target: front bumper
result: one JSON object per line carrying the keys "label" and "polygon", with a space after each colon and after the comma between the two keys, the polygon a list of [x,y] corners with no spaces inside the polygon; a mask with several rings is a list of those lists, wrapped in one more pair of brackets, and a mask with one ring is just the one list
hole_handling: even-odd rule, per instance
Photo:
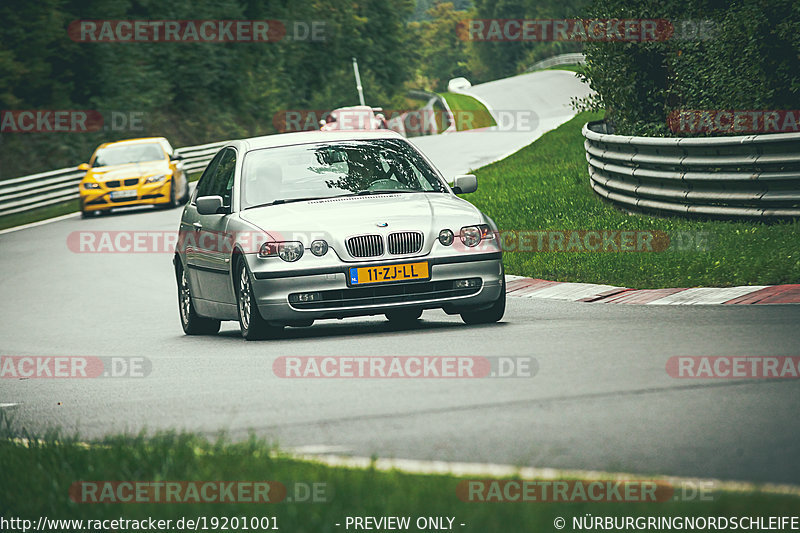
{"label": "front bumper", "polygon": [[[434,309],[440,308],[451,314],[489,306],[500,297],[503,283],[502,257],[499,251],[460,257],[433,258],[429,257],[403,261],[388,261],[382,264],[429,261],[430,280],[374,284],[351,287],[347,284],[347,269],[356,266],[370,266],[375,263],[351,264],[341,266],[284,272],[257,271],[256,259],[249,259],[254,276],[253,289],[260,312],[266,320],[277,323],[305,322],[309,320],[383,314],[389,311],[403,308]],[[312,302],[298,302],[296,294],[318,292],[323,298]],[[472,280],[478,286],[458,288],[453,283],[457,280]]]}
{"label": "front bumper", "polygon": [[[81,209],[86,212],[112,209],[112,208],[142,205],[164,204],[170,201],[171,179],[160,182],[145,184],[143,178],[138,185],[130,186],[109,187],[104,183],[100,182],[100,189],[85,189],[81,185],[80,192]],[[114,198],[119,191],[131,196],[123,198]]]}

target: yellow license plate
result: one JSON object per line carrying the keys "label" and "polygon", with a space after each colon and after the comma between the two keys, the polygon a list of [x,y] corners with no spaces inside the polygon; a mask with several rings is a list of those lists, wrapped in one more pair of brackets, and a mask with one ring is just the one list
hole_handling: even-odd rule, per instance
{"label": "yellow license plate", "polygon": [[420,279],[429,279],[429,267],[427,262],[419,262],[417,263],[411,263],[382,266],[354,267],[349,269],[350,285],[390,282]]}

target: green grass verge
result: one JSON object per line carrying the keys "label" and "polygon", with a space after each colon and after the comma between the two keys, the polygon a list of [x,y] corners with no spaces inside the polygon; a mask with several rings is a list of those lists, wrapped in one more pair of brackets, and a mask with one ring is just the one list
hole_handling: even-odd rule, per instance
{"label": "green grass verge", "polygon": [[0,230],[40,221],[72,213],[74,213],[79,210],[79,201],[76,199],[53,205],[15,214],[0,217]]}
{"label": "green grass verge", "polygon": [[[0,230],[10,228],[61,216],[79,211],[79,201],[76,199],[53,205],[15,214],[4,216],[0,216]],[[189,175],[189,181],[192,182],[198,180],[202,172],[196,172]]]}
{"label": "green grass verge", "polygon": [[603,201],[590,188],[581,127],[586,121],[601,119],[601,114],[582,113],[506,159],[476,170],[480,189],[467,198],[495,220],[501,230],[645,230],[666,232],[671,238],[670,248],[661,252],[523,252],[505,253],[506,273],[558,281],[599,283],[638,288],[756,285],[800,282],[800,221],[769,224],[746,221],[705,221],[626,214]]}
{"label": "green grass verge", "polygon": [[441,93],[454,115],[457,130],[462,131],[479,128],[490,127],[496,125],[494,119],[488,110],[479,100],[467,95],[449,93]]}
{"label": "green grass verge", "polygon": [[[553,524],[556,517],[565,517],[570,532],[572,516],[738,516],[753,514],[772,516],[791,516],[796,511],[800,497],[757,492],[711,492],[711,501],[675,501],[639,503],[539,503],[472,503],[459,500],[456,491],[460,478],[447,475],[423,475],[389,471],[332,467],[277,454],[274,448],[254,438],[237,444],[220,440],[214,443],[192,435],[159,434],[151,437],[110,437],[89,445],[54,437],[22,443],[8,439],[0,439],[0,469],[3,481],[0,485],[0,517],[30,519],[35,525],[38,518],[95,520],[114,519],[140,520],[150,517],[159,520],[206,517],[274,517],[280,530],[296,533],[343,531],[346,516],[408,516],[413,517],[444,516],[455,517],[454,529],[467,532],[555,531]],[[326,502],[236,503],[81,503],[79,490],[74,496],[80,503],[70,499],[70,486],[79,481],[236,481],[278,481],[288,488],[288,496],[293,497],[295,483],[322,484]],[[61,527],[58,531],[74,531],[74,527]]]}

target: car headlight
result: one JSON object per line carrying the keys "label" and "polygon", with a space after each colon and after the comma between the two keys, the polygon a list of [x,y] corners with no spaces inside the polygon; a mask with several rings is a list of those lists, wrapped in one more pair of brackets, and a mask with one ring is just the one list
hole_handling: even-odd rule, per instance
{"label": "car headlight", "polygon": [[316,240],[311,243],[310,249],[312,253],[316,256],[322,256],[326,254],[328,250],[328,243],[324,240]]}
{"label": "car headlight", "polygon": [[153,183],[157,183],[162,182],[166,179],[166,175],[155,175],[157,176],[153,176],[146,178],[145,182],[146,184]]}
{"label": "car headlight", "polygon": [[445,246],[449,246],[453,243],[454,239],[454,235],[452,231],[448,229],[444,229],[439,232],[438,240],[441,244]]}
{"label": "car headlight", "polygon": [[302,257],[304,250],[303,244],[299,242],[266,242],[260,247],[258,255],[263,258],[277,256],[287,262],[293,262],[298,260]]}
{"label": "car headlight", "polygon": [[481,225],[462,227],[460,233],[460,238],[463,244],[469,247],[475,247],[483,240],[489,240],[494,239],[494,235],[489,226],[485,224]]}
{"label": "car headlight", "polygon": [[83,184],[83,188],[86,190],[100,189],[100,184],[98,183],[88,182]]}

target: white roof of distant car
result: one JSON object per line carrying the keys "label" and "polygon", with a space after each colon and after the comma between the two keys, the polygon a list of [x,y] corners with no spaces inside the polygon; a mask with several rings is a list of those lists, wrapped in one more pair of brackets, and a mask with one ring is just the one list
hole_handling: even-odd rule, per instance
{"label": "white roof of distant car", "polygon": [[357,131],[316,131],[289,133],[264,136],[232,141],[229,145],[240,147],[247,151],[257,149],[325,142],[338,141],[363,140],[392,139],[405,139],[402,135],[391,130],[381,129],[383,130]]}

